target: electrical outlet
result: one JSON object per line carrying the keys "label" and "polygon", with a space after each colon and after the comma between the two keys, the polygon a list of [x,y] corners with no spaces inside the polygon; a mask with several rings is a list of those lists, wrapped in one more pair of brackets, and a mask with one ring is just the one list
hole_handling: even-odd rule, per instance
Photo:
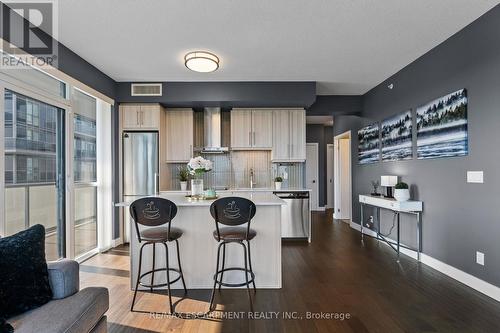
{"label": "electrical outlet", "polygon": [[484,263],[485,257],[484,253],[477,251],[476,252],[476,263],[480,265],[483,265],[484,267]]}

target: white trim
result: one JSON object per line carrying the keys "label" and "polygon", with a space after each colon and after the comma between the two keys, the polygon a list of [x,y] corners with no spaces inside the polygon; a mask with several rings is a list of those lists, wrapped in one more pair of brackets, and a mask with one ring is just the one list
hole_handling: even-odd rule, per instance
{"label": "white trim", "polygon": [[[452,266],[430,256],[423,253],[421,253],[421,260],[420,262],[444,274],[469,287],[495,300],[500,302],[500,288]],[[406,248],[401,248],[401,253],[406,255],[416,260],[417,258],[417,252]],[[363,228],[363,233],[370,236],[376,237],[376,233],[370,229],[366,228]],[[351,221],[350,227],[360,232],[360,225]],[[382,243],[388,246],[388,244],[382,241]]]}
{"label": "white trim", "polygon": [[313,210],[316,211],[325,211],[326,209],[326,207],[324,206],[319,206],[315,209]]}
{"label": "white trim", "polygon": [[349,194],[350,201],[349,210],[349,220],[353,219],[352,218],[352,151],[351,147],[352,143],[351,132],[350,130],[334,136],[334,207],[334,216],[335,219],[346,219],[338,215],[338,206],[342,206],[339,202],[340,194],[340,185],[339,181],[340,177],[339,158],[339,139],[349,139],[349,150],[348,154],[349,158],[349,168],[350,176],[348,180]]}

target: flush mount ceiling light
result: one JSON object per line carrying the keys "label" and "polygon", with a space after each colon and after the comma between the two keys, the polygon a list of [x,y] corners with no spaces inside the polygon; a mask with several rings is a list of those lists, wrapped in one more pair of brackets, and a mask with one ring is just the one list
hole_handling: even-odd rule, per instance
{"label": "flush mount ceiling light", "polygon": [[185,66],[189,69],[193,71],[205,73],[209,72],[213,72],[219,68],[219,58],[215,55],[211,53],[204,51],[193,51],[195,52],[190,52],[186,54],[184,58],[185,62]]}

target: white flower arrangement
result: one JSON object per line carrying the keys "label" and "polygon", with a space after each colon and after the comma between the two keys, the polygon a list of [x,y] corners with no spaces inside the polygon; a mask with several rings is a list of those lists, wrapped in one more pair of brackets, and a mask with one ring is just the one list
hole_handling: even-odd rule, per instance
{"label": "white flower arrangement", "polygon": [[198,157],[191,158],[187,166],[191,175],[201,175],[206,172],[212,170],[213,166],[212,161],[205,159],[200,156],[196,156]]}

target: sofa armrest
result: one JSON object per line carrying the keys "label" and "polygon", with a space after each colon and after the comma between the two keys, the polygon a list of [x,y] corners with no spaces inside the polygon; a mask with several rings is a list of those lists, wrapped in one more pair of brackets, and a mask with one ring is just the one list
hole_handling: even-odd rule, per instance
{"label": "sofa armrest", "polygon": [[52,290],[53,295],[53,299],[62,299],[70,296],[78,292],[79,288],[79,264],[73,260],[64,259],[62,260],[48,263],[49,282]]}

